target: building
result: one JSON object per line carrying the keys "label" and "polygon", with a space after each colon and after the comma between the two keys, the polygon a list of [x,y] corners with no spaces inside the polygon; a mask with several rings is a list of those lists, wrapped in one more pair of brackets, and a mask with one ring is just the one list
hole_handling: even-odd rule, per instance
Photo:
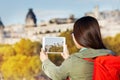
{"label": "building", "polygon": [[0,17],[0,42],[3,42],[4,34],[4,23],[3,25],[2,21]]}
{"label": "building", "polygon": [[4,23],[3,25],[2,21],[0,17],[0,30],[3,30],[4,28]]}
{"label": "building", "polygon": [[90,16],[94,17],[99,20],[110,20],[108,21],[112,20],[110,21],[119,20],[120,18],[120,10],[116,9],[117,10],[105,11],[99,11],[99,6],[95,6],[92,12],[89,12],[85,13],[85,16]]}
{"label": "building", "polygon": [[30,8],[26,16],[26,20],[24,21],[26,22],[25,25],[27,27],[36,27],[37,26],[37,22],[36,15],[34,13],[32,8]]}
{"label": "building", "polygon": [[85,16],[91,16],[96,18],[97,19],[98,19],[101,29],[101,32],[103,37],[110,36],[114,36],[118,33],[120,33],[120,10],[119,9],[108,11],[99,11],[99,6],[95,6],[93,10],[93,11],[85,13]]}
{"label": "building", "polygon": [[77,19],[75,18],[73,14],[72,14],[67,18],[53,18],[51,19],[47,22],[42,22],[41,21],[40,26],[44,26],[55,25],[68,24],[74,23]]}
{"label": "building", "polygon": [[[29,9],[29,10],[26,16],[25,23],[27,24],[17,24],[9,25],[8,27],[4,27],[3,23],[2,22],[0,18],[0,43],[7,44],[13,44],[17,42],[22,38],[29,39],[32,41],[40,41],[41,43],[42,38],[45,36],[56,36],[60,35],[60,33],[65,31],[72,30],[73,28],[74,22],[78,19],[74,18],[74,15],[70,15],[70,17],[68,18],[55,18],[50,20],[50,21],[39,24],[37,24],[37,20],[35,15],[32,9]],[[97,5],[92,12],[88,12],[84,14],[87,16],[92,16],[97,18],[99,23],[101,27],[102,38],[103,37],[110,36],[114,36],[119,33],[120,33],[120,10],[105,11],[99,12],[99,8]]]}
{"label": "building", "polygon": [[95,6],[92,12],[89,12],[85,13],[85,16],[91,16],[97,18],[95,19],[99,19],[99,15],[100,17],[99,12],[99,6],[97,6],[99,5]]}

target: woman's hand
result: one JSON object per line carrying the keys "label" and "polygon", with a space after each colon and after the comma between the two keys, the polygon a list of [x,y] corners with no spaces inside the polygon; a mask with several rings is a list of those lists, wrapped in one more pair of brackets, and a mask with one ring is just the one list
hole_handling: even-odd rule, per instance
{"label": "woman's hand", "polygon": [[42,62],[48,59],[48,55],[45,53],[43,49],[41,49],[40,55],[40,59]]}
{"label": "woman's hand", "polygon": [[67,46],[66,44],[65,46],[65,50],[62,54],[61,52],[61,56],[65,59],[66,59],[70,56],[69,53]]}

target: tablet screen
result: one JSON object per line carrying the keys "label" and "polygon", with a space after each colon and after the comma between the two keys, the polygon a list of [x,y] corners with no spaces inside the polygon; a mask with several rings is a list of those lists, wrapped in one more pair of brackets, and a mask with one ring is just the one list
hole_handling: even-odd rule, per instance
{"label": "tablet screen", "polygon": [[44,37],[43,40],[43,50],[47,53],[62,53],[64,51],[65,45],[65,37]]}

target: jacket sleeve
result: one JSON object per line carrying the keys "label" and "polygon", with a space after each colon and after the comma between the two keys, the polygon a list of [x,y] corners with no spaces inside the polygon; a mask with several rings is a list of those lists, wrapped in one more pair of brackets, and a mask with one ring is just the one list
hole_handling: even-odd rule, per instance
{"label": "jacket sleeve", "polygon": [[62,80],[66,79],[67,75],[68,76],[72,66],[72,63],[70,58],[67,59],[63,62],[61,66],[57,66],[50,61],[49,59],[45,60],[42,65],[42,70],[44,71],[47,76],[54,80]]}

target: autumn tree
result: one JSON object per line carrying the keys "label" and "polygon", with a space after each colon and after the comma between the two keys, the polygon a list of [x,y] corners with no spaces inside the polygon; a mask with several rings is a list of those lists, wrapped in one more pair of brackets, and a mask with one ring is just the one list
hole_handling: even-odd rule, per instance
{"label": "autumn tree", "polygon": [[3,76],[4,76],[4,80],[21,80],[23,79],[30,80],[35,76],[41,72],[41,65],[39,57],[39,54],[41,46],[40,42],[33,42],[28,39],[21,39],[20,42],[18,42],[12,45],[0,45],[0,71]]}
{"label": "autumn tree", "polygon": [[10,45],[3,45],[1,46],[0,47],[0,67],[1,69],[1,65],[3,64],[5,58],[12,56],[16,54],[14,48]]}
{"label": "autumn tree", "polygon": [[21,39],[20,42],[16,43],[14,46],[14,48],[16,52],[16,54],[21,54],[29,56],[35,55],[35,54],[39,53],[41,46],[42,45],[38,42],[33,42],[28,39]]}
{"label": "autumn tree", "polygon": [[114,37],[107,37],[104,39],[104,43],[107,47],[107,48],[112,50],[117,54],[115,55],[120,55],[120,34],[118,34]]}
{"label": "autumn tree", "polygon": [[35,75],[39,73],[41,69],[40,66],[41,66],[40,63],[39,56],[31,56],[19,55],[15,55],[17,56],[12,56],[5,60],[5,61],[1,67],[1,71],[3,75],[4,73],[4,76],[5,80],[23,80],[21,79],[26,78],[27,80],[31,80],[29,79],[35,76]]}
{"label": "autumn tree", "polygon": [[0,48],[0,55],[3,56],[12,56],[16,54],[14,48],[13,49],[12,45],[6,45],[8,46],[4,45],[1,47]]}

